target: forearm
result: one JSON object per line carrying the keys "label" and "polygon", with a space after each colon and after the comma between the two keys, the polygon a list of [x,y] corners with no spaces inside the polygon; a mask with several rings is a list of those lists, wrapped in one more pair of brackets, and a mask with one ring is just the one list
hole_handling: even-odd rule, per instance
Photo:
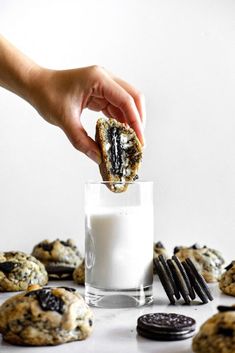
{"label": "forearm", "polygon": [[20,96],[26,100],[30,102],[30,95],[31,87],[34,77],[36,77],[37,73],[40,69],[40,67],[17,49],[3,37],[0,34],[0,86],[1,86],[11,91]]}

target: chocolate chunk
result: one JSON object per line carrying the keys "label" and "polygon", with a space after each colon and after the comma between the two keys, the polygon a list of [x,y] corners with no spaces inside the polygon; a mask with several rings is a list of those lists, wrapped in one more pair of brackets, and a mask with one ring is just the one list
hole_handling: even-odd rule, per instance
{"label": "chocolate chunk", "polygon": [[68,242],[66,241],[62,241],[61,239],[60,243],[66,247],[70,247],[72,245]]}
{"label": "chocolate chunk", "polygon": [[161,241],[157,241],[159,242],[155,243],[155,247],[158,248],[165,249],[165,248],[162,242]]}
{"label": "chocolate chunk", "polygon": [[219,312],[222,312],[235,311],[235,306],[218,306],[217,308]]}
{"label": "chocolate chunk", "polygon": [[89,326],[92,327],[93,323],[93,322],[90,318],[89,320]]}
{"label": "chocolate chunk", "polygon": [[228,271],[229,270],[234,266],[235,262],[235,261],[232,261],[230,264],[225,267],[225,270]]}
{"label": "chocolate chunk", "polygon": [[197,243],[193,244],[190,248],[196,250],[202,249],[201,248],[201,246]]}
{"label": "chocolate chunk", "polygon": [[34,290],[36,291],[31,291],[25,294],[25,296],[29,297],[32,296],[36,297],[42,309],[46,311],[48,310],[53,311],[55,311],[61,314],[63,314],[64,310],[64,302],[61,298],[56,296],[51,293],[51,289],[49,288],[42,288],[44,289]]}
{"label": "chocolate chunk", "polygon": [[178,253],[183,247],[181,246],[176,246],[173,251],[174,254]]}
{"label": "chocolate chunk", "polygon": [[233,337],[234,333],[234,330],[231,328],[229,328],[219,327],[217,331],[218,334],[221,335],[228,337]]}
{"label": "chocolate chunk", "polygon": [[42,243],[38,245],[41,247],[42,247],[42,249],[49,252],[53,249],[53,245],[55,244],[52,243]]}
{"label": "chocolate chunk", "polygon": [[5,261],[7,262],[1,262],[0,265],[0,271],[2,271],[4,273],[10,273],[17,265],[18,264],[10,261]]}

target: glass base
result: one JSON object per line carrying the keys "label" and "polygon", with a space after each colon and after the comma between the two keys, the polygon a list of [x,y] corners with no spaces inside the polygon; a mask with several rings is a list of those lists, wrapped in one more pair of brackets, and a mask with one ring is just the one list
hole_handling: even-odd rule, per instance
{"label": "glass base", "polygon": [[88,305],[96,307],[105,308],[118,308],[137,307],[151,304],[153,301],[152,289],[152,285],[136,289],[128,289],[124,290],[114,289],[104,289],[96,288],[86,284],[85,287],[85,300]]}

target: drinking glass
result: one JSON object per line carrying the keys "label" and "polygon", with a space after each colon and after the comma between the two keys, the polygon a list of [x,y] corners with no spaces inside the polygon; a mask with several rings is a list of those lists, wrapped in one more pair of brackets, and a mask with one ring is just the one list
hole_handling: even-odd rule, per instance
{"label": "drinking glass", "polygon": [[[153,270],[153,182],[136,181],[128,183],[128,187],[125,192],[117,193],[110,191],[112,182],[87,182],[85,188],[85,299],[87,304],[98,307],[105,307],[110,308],[140,306],[151,303],[153,298],[152,294]],[[117,182],[115,182],[115,188],[117,189]]]}

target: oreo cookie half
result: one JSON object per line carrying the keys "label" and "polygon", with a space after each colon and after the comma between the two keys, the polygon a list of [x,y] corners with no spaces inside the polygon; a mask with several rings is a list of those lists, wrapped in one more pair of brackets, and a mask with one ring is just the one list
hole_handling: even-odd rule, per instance
{"label": "oreo cookie half", "polygon": [[72,279],[72,275],[75,268],[75,267],[59,265],[55,265],[51,264],[53,265],[46,265],[46,269],[51,280],[52,279],[57,280]]}
{"label": "oreo cookie half", "polygon": [[181,340],[189,338],[193,336],[195,331],[196,322],[193,318],[178,314],[172,313],[155,313],[151,314],[145,314],[138,318],[137,323],[137,330],[138,334],[142,336],[153,340],[164,341],[170,341]]}

